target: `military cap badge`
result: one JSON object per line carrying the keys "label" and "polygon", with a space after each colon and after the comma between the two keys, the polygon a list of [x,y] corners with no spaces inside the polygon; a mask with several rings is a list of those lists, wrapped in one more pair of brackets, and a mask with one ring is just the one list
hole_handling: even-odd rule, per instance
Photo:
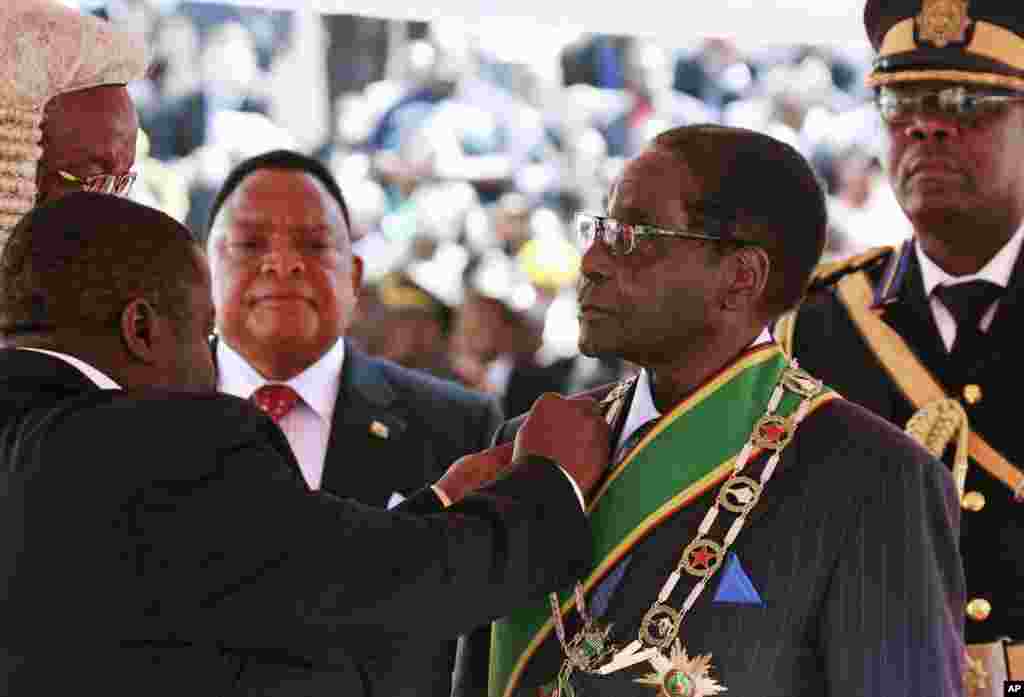
{"label": "military cap badge", "polygon": [[918,43],[929,43],[940,49],[952,43],[964,43],[967,39],[967,31],[970,26],[971,20],[968,14],[969,0],[923,0],[922,9],[915,19]]}

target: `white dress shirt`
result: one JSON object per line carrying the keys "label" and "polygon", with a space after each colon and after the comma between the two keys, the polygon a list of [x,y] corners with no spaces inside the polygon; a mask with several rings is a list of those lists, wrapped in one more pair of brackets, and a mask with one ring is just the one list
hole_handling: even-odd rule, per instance
{"label": "white dress shirt", "polygon": [[86,377],[98,387],[102,389],[121,389],[121,386],[100,370],[80,359],[68,354],[49,350],[24,347],[19,347],[19,350],[32,351],[49,355],[57,358],[77,369]]}
{"label": "white dress shirt", "polygon": [[[651,388],[650,377],[645,367],[640,372],[624,425],[616,446],[612,452],[616,452],[635,431],[652,419],[660,418],[662,414],[655,405]],[[771,343],[773,339],[769,329],[765,328],[748,348],[748,350],[762,344]]]}
{"label": "white dress shirt", "polygon": [[345,353],[344,341],[340,340],[316,362],[294,377],[283,383],[268,380],[258,373],[244,358],[221,339],[217,344],[217,361],[220,391],[247,399],[259,388],[268,384],[287,384],[301,397],[292,410],[279,420],[279,424],[287,439],[297,460],[307,485],[314,491],[320,488],[336,402],[341,380],[341,374]]}
{"label": "white dress shirt", "polygon": [[[921,270],[925,293],[929,300],[930,308],[947,351],[951,350],[956,334],[956,322],[950,311],[933,291],[940,285],[956,285],[975,280],[985,280],[996,284],[1005,289],[1008,285],[1024,239],[1024,228],[1022,226],[989,262],[976,273],[962,276],[952,276],[944,271],[925,254],[920,244],[919,240],[915,240],[915,251]],[[981,318],[979,328],[983,331],[987,331],[1001,302],[997,299]]]}

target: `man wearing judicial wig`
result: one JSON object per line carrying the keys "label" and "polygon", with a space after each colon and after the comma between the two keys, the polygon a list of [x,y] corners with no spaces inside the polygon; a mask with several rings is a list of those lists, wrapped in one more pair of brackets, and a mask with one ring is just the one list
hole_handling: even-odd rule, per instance
{"label": "man wearing judicial wig", "polygon": [[125,32],[96,17],[83,15],[56,0],[4,0],[0,9],[0,244],[13,226],[32,206],[71,191],[82,189],[125,195],[132,186],[138,124],[136,111],[125,85],[144,77],[147,60],[142,38]]}
{"label": "man wearing judicial wig", "polygon": [[966,603],[955,611],[964,624],[969,656],[966,687],[971,695],[1001,694],[1004,678],[1024,679],[1024,644],[1005,643],[1004,638],[1024,640],[1024,450],[1013,414],[1019,407],[1024,384],[1017,331],[1024,317],[1024,23],[1020,4],[998,0],[869,0],[864,13],[866,30],[878,54],[869,77],[887,138],[887,170],[893,191],[913,229],[913,237],[899,248],[880,248],[817,270],[807,302],[779,325],[777,333],[803,366],[852,399],[907,431],[950,464],[958,488],[963,517],[961,547],[967,587]]}
{"label": "man wearing judicial wig", "polygon": [[[549,695],[584,697],[706,697],[723,693],[745,697],[950,697],[961,694],[963,644],[958,613],[965,595],[957,545],[958,510],[952,476],[940,462],[894,426],[841,397],[784,355],[767,328],[776,317],[799,302],[825,242],[826,212],[823,194],[808,163],[791,147],[754,131],[697,124],[664,132],[626,167],[610,194],[608,215],[579,214],[576,224],[583,250],[579,299],[580,349],[588,355],[620,357],[644,368],[637,377],[598,392],[612,430],[613,466],[588,502],[594,563],[572,586],[493,624],[489,688],[490,697]],[[511,437],[517,423],[509,422],[498,438]]]}

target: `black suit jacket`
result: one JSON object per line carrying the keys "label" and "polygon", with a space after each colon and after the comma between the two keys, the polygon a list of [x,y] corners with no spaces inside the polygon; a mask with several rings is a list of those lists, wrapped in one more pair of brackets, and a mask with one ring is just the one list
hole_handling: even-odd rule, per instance
{"label": "black suit jacket", "polygon": [[370,695],[372,689],[359,657],[363,646],[395,630],[440,638],[454,636],[568,581],[586,562],[587,528],[571,485],[551,462],[532,457],[506,478],[437,516],[439,502],[429,490],[413,496],[399,512],[387,512],[307,489],[281,430],[249,402],[225,395],[98,389],[68,363],[32,351],[2,350],[0,358],[0,614],[0,695],[64,694],[84,689],[115,695]]}
{"label": "black suit jacket", "polygon": [[[713,674],[737,697],[849,696],[868,697],[950,697],[961,694],[963,578],[957,548],[958,507],[950,473],[929,454],[880,418],[843,399],[820,407],[802,423],[732,549],[763,604],[714,601],[725,572],[720,569],[684,621],[680,634],[691,656],[712,653]],[[717,487],[671,517],[632,550],[631,560],[603,618],[617,627],[612,637],[622,646],[635,639],[639,624],[709,508]],[[646,665],[607,676],[580,676],[576,697],[647,697],[652,688],[632,681],[651,670]],[[534,687],[556,677],[563,652],[552,633],[528,667],[517,695],[535,695]],[[460,695],[484,695],[479,670],[484,661],[473,655],[477,642],[463,648]],[[673,596],[673,606],[678,608],[689,589],[686,580]],[[499,437],[513,437],[517,422],[509,422]],[[570,634],[579,626],[574,612],[567,627]],[[624,409],[615,430],[620,430],[626,413]]]}
{"label": "black suit jacket", "polygon": [[[345,356],[321,482],[321,490],[377,508],[386,508],[395,493],[406,498],[439,479],[457,458],[487,448],[502,418],[495,399],[451,383],[362,353],[349,342],[345,348]],[[405,637],[404,627],[395,627],[393,631],[359,645],[360,661],[376,693],[394,697],[449,697],[458,639],[434,641]],[[385,438],[379,428],[371,428],[375,423],[387,429]]]}
{"label": "black suit jacket", "polygon": [[[969,643],[988,642],[1003,636],[1024,639],[1024,511],[1024,504],[1016,503],[1008,488],[972,462],[964,490],[981,492],[986,502],[981,512],[964,511],[961,546],[966,576],[968,600],[982,597],[992,604],[992,615],[982,623],[967,619],[966,636]],[[813,293],[798,314],[794,338],[794,353],[803,366],[846,396],[902,428],[914,411],[868,348],[831,287]],[[1024,386],[1016,335],[1024,319],[1024,255],[1018,258],[1006,293],[989,328],[986,353],[978,357],[973,382],[982,387],[982,401],[972,404],[960,399],[973,428],[1018,468],[1024,466],[1024,450],[1015,418]],[[877,284],[885,272],[894,274],[887,294],[881,299],[882,318],[902,336],[921,361],[952,396],[961,396],[965,382],[952,374],[947,353],[930,310],[917,260],[910,246],[902,257],[895,253],[882,259],[869,273]]]}

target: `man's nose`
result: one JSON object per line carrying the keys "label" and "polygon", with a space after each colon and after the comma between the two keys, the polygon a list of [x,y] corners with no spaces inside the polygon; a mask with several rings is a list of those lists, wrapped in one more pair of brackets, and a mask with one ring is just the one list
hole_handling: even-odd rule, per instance
{"label": "man's nose", "polygon": [[955,119],[935,113],[921,113],[914,116],[910,124],[905,131],[906,135],[916,140],[923,141],[936,141],[941,142],[960,135],[960,125]]}
{"label": "man's nose", "polygon": [[275,244],[263,257],[261,265],[261,272],[266,273],[272,272],[284,276],[296,275],[305,272],[305,263],[301,254],[290,245],[280,244]]}
{"label": "man's nose", "polygon": [[609,248],[599,239],[595,239],[583,254],[581,261],[581,275],[588,283],[597,284],[612,276],[612,267],[614,263]]}

